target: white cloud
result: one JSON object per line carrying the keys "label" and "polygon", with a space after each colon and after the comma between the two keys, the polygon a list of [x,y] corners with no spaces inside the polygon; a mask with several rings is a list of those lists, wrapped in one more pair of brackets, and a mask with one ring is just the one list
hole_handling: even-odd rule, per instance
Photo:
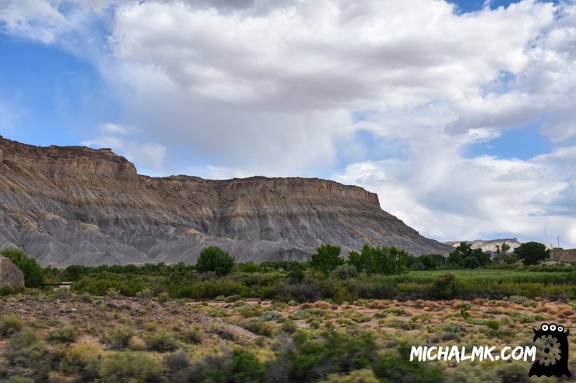
{"label": "white cloud", "polygon": [[107,123],[100,126],[99,129],[104,134],[90,140],[85,140],[82,144],[90,147],[111,148],[117,154],[122,155],[135,164],[140,172],[142,167],[153,172],[161,170],[165,158],[166,150],[166,146],[155,143],[148,142],[142,143],[136,140],[137,137],[131,137],[127,138],[118,136],[124,136],[131,132],[138,131],[115,124]]}
{"label": "white cloud", "polygon": [[[69,47],[73,30],[84,41],[89,37],[86,20],[98,19],[106,25],[108,45],[86,53],[123,100],[122,124],[103,124],[98,137],[88,140],[91,144],[111,147],[152,170],[190,169],[208,178],[261,174],[314,176],[331,174],[344,183],[358,183],[378,192],[384,208],[430,236],[445,239],[469,239],[495,233],[511,233],[541,239],[560,234],[576,242],[575,222],[570,217],[575,176],[573,168],[574,150],[569,143],[576,135],[576,3],[567,1],[559,4],[524,0],[509,6],[461,14],[447,1],[418,0],[410,1],[265,0],[116,1],[110,0],[72,1],[73,7],[61,7],[64,1],[10,1],[0,12],[7,32]],[[537,123],[557,148],[527,161],[486,156],[467,158],[463,154],[470,145],[493,140],[511,129]]]}

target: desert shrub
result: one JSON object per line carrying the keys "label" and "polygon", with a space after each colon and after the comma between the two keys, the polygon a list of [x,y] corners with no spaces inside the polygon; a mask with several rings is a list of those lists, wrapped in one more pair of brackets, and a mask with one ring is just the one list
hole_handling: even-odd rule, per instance
{"label": "desert shrub", "polygon": [[244,318],[257,317],[262,315],[264,311],[263,312],[263,308],[259,305],[253,305],[247,304],[239,307],[234,310],[236,312]]}
{"label": "desert shrub", "polygon": [[146,341],[146,346],[149,351],[155,351],[163,353],[177,350],[179,347],[178,343],[174,337],[170,333],[166,332],[162,332],[153,336]]}
{"label": "desert shrub", "polygon": [[488,320],[486,323],[487,327],[493,330],[498,330],[500,327],[500,321],[496,320]]}
{"label": "desert shrub", "polygon": [[278,299],[288,302],[288,301],[293,300],[300,302],[315,301],[320,299],[321,295],[319,290],[317,286],[311,282],[302,282],[304,283],[286,284],[279,284],[277,293]]}
{"label": "desert shrub", "polygon": [[376,377],[371,369],[362,369],[353,371],[346,375],[339,375],[335,374],[329,375],[327,379],[320,382],[323,383],[378,383],[380,382]]}
{"label": "desert shrub", "polygon": [[24,322],[20,320],[15,314],[10,314],[3,317],[0,321],[0,337],[6,337],[10,336],[15,333],[21,331],[24,326]]}
{"label": "desert shrub", "polygon": [[48,339],[51,343],[72,343],[76,341],[78,334],[76,330],[73,326],[69,325],[62,325],[57,328],[49,332]]}
{"label": "desert shrub", "polygon": [[125,326],[118,326],[107,332],[104,336],[104,343],[112,350],[120,350],[124,349],[128,347],[133,336],[133,332],[129,327]]}
{"label": "desert shrub", "polygon": [[464,364],[463,363],[456,366],[451,374],[447,374],[446,379],[446,383],[468,383],[487,382],[502,383],[494,369],[486,368],[478,364],[476,365],[471,365],[470,363]]}
{"label": "desert shrub", "polygon": [[295,333],[297,331],[298,327],[295,322],[289,319],[282,323],[282,324],[280,328],[281,331],[286,333],[291,334]]}
{"label": "desert shrub", "polygon": [[496,373],[501,383],[527,383],[531,381],[528,375],[529,371],[529,364],[518,362],[511,362],[500,365],[496,370]]}
{"label": "desert shrub", "polygon": [[376,377],[390,383],[412,382],[425,383],[440,383],[444,382],[444,376],[443,369],[440,365],[436,364],[421,363],[416,360],[410,361],[410,352],[411,346],[402,341],[395,350],[386,350],[379,355],[378,362],[372,365],[372,369]]}
{"label": "desert shrub", "polygon": [[165,356],[163,360],[163,364],[168,371],[168,372],[173,373],[177,372],[190,366],[191,362],[189,357],[185,349],[180,349],[176,352],[172,353]]}
{"label": "desert shrub", "polygon": [[247,383],[263,381],[266,369],[265,365],[258,360],[255,355],[249,351],[241,349],[235,349],[233,352],[228,351],[220,356],[208,356],[193,366],[192,371],[188,378],[190,382],[243,382]]}
{"label": "desert shrub", "polygon": [[202,343],[202,339],[200,333],[197,329],[192,328],[188,328],[190,329],[187,329],[182,333],[181,338],[185,343],[194,344],[198,344]]}
{"label": "desert shrub", "polygon": [[277,312],[271,311],[265,311],[261,316],[261,318],[265,321],[269,321],[282,319],[284,318],[283,314]]}
{"label": "desert shrub", "polygon": [[350,278],[354,278],[358,277],[358,272],[355,266],[346,263],[341,265],[337,267],[332,271],[330,273],[330,278],[338,280],[345,280]]}
{"label": "desert shrub", "polygon": [[353,302],[357,300],[358,298],[358,294],[354,291],[350,291],[344,287],[340,287],[333,296],[333,301],[338,304],[342,304],[345,302]]}
{"label": "desert shrub", "polygon": [[31,369],[34,380],[42,381],[46,380],[50,370],[49,357],[49,353],[43,341],[33,332],[29,330],[23,330],[11,336],[6,347],[5,357],[9,365],[22,368]]}
{"label": "desert shrub", "polygon": [[241,296],[236,294],[237,295],[232,295],[225,298],[225,301],[229,303],[233,303],[239,301],[243,299]]}
{"label": "desert shrub", "polygon": [[157,296],[157,300],[160,302],[167,302],[169,300],[170,296],[170,294],[169,293],[164,291],[165,292],[160,292]]}
{"label": "desert shrub", "polygon": [[313,338],[308,334],[299,331],[293,335],[294,349],[288,350],[280,354],[277,359],[270,364],[271,373],[279,374],[282,369],[290,381],[312,381],[324,378],[331,374],[348,373],[355,370],[366,368],[377,361],[376,346],[370,333],[364,332],[345,333],[337,331],[325,330],[318,338]]}
{"label": "desert shrub", "polygon": [[83,381],[89,380],[85,369],[92,359],[98,359],[102,353],[97,344],[91,343],[78,343],[66,353],[60,363],[60,371],[67,374],[80,374],[80,376],[84,377]]}
{"label": "desert shrub", "polygon": [[151,298],[153,294],[151,290],[147,288],[146,288],[137,293],[137,296],[142,298],[147,299]]}
{"label": "desert shrub", "polygon": [[513,295],[507,298],[511,302],[518,304],[522,304],[527,301],[527,298],[523,296],[515,295]]}
{"label": "desert shrub", "polygon": [[452,299],[456,297],[460,292],[460,287],[453,273],[446,273],[438,276],[434,283],[432,287],[431,293],[434,298],[441,299]]}
{"label": "desert shrub", "polygon": [[108,354],[104,357],[99,367],[100,381],[103,383],[111,383],[124,382],[137,383],[158,382],[163,372],[163,368],[160,362],[156,359],[140,352],[130,351],[124,351]]}
{"label": "desert shrub", "polygon": [[246,350],[240,349],[235,349],[233,352],[229,367],[231,377],[233,382],[258,382],[262,381],[265,371],[265,365],[258,361],[257,357],[252,353]]}
{"label": "desert shrub", "polygon": [[243,320],[237,323],[237,325],[245,329],[254,333],[255,334],[264,336],[269,337],[273,336],[275,333],[275,328],[274,326],[259,319],[251,319]]}
{"label": "desert shrub", "polygon": [[224,308],[220,307],[217,307],[213,309],[208,313],[211,317],[217,317],[217,318],[221,317],[225,317],[229,316],[229,315],[228,311]]}

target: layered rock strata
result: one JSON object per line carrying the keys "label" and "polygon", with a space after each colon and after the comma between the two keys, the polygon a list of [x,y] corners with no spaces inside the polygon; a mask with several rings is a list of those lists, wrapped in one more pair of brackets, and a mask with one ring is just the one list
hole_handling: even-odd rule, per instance
{"label": "layered rock strata", "polygon": [[425,253],[447,253],[451,247],[423,237],[399,220],[381,209],[377,195],[355,186],[347,186],[328,180],[301,178],[274,178],[256,177],[226,180],[209,180],[188,176],[175,176],[159,178],[138,175],[132,163],[108,149],[97,150],[84,147],[36,147],[0,138],[0,248],[13,246],[21,248],[44,265],[66,266],[72,264],[90,265],[159,262],[174,263],[178,262],[195,263],[201,249],[209,245],[219,245],[240,261],[256,261],[289,259],[306,260],[322,242],[341,245],[345,253],[352,249],[359,249],[366,243],[373,245],[394,245],[417,255]]}

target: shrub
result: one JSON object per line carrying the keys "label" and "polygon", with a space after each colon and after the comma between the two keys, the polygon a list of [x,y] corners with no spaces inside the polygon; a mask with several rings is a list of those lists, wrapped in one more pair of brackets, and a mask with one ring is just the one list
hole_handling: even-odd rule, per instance
{"label": "shrub", "polygon": [[27,368],[31,368],[35,370],[44,367],[48,370],[47,361],[48,351],[45,345],[37,334],[29,330],[24,330],[10,337],[6,351],[6,359],[10,365]]}
{"label": "shrub", "polygon": [[105,334],[104,341],[108,348],[112,350],[120,350],[124,349],[128,347],[133,336],[133,332],[129,327],[125,326],[119,326],[114,328]]}
{"label": "shrub", "polygon": [[487,327],[488,327],[493,330],[498,330],[500,327],[500,321],[496,320],[488,320],[486,323]]}
{"label": "shrub", "polygon": [[282,319],[285,317],[280,313],[279,313],[272,311],[266,311],[262,314],[261,318],[265,321],[269,321]]}
{"label": "shrub", "polygon": [[298,327],[295,322],[289,319],[288,319],[281,325],[280,330],[286,333],[291,334],[295,333],[297,331]]}
{"label": "shrub", "polygon": [[432,293],[433,297],[440,299],[452,299],[456,297],[460,292],[460,287],[453,273],[446,273],[438,276],[433,285],[431,293]]}
{"label": "shrub", "polygon": [[52,343],[72,343],[76,341],[78,334],[76,330],[73,326],[67,325],[62,325],[55,329],[49,332],[48,340]]}
{"label": "shrub", "polygon": [[340,280],[345,280],[350,278],[354,278],[358,277],[358,272],[355,266],[354,265],[346,264],[342,264],[334,269],[330,274],[330,278]]}
{"label": "shrub", "polygon": [[43,282],[44,270],[35,259],[29,256],[21,250],[15,248],[0,250],[0,255],[7,257],[24,273],[25,285],[26,287],[33,288],[40,287]]}
{"label": "shrub", "polygon": [[174,351],[178,349],[179,347],[178,343],[170,333],[164,332],[156,335],[151,338],[147,340],[147,349],[150,351],[156,351],[161,353]]}
{"label": "shrub", "polygon": [[378,383],[380,382],[376,377],[371,369],[361,369],[350,372],[348,375],[341,375],[333,374],[328,376],[328,379],[320,381],[323,383]]}
{"label": "shrub", "polygon": [[190,328],[190,329],[185,330],[182,335],[182,340],[187,343],[192,344],[198,344],[202,343],[202,339],[200,333],[197,329]]}
{"label": "shrub", "polygon": [[79,374],[83,377],[86,372],[86,368],[92,359],[97,359],[102,353],[98,345],[91,343],[79,343],[67,352],[60,363],[60,370],[67,374]]}
{"label": "shrub", "polygon": [[[433,383],[443,383],[445,378],[441,365],[431,365],[427,363],[421,363],[416,360],[410,361],[410,352],[411,346],[401,341],[396,350],[387,350],[381,354],[377,363],[373,364],[372,369],[376,377],[389,382],[410,382]],[[465,366],[465,364],[461,364],[458,366]],[[483,382],[481,379],[477,382]]]}
{"label": "shrub", "polygon": [[502,383],[526,383],[530,382],[528,365],[524,363],[516,362],[512,362],[510,363],[506,363],[500,366],[496,370],[496,374],[500,379]]}
{"label": "shrub", "polygon": [[275,328],[274,326],[259,319],[251,319],[247,320],[243,320],[236,324],[243,328],[254,333],[255,334],[269,337],[273,336],[275,332]]}
{"label": "shrub", "polygon": [[170,373],[174,373],[190,366],[191,362],[186,350],[181,349],[176,352],[166,355],[163,360],[163,364]]}
{"label": "shrub", "polygon": [[127,382],[134,383],[157,382],[160,380],[163,370],[161,363],[156,359],[140,352],[127,351],[108,354],[103,358],[99,368],[99,373],[101,377],[100,382],[105,383]]}
{"label": "shrub", "polygon": [[7,337],[23,329],[24,323],[13,314],[11,314],[3,317],[0,323],[0,337]]}
{"label": "shrub", "polygon": [[232,355],[232,359],[229,367],[231,371],[232,381],[239,382],[257,382],[262,381],[265,370],[265,366],[259,362],[255,355],[248,351],[241,349],[235,349]]}
{"label": "shrub", "polygon": [[489,382],[499,382],[498,376],[495,370],[486,368],[480,365],[472,365],[468,364],[459,364],[455,367],[453,372],[447,376],[446,383],[466,383]]}

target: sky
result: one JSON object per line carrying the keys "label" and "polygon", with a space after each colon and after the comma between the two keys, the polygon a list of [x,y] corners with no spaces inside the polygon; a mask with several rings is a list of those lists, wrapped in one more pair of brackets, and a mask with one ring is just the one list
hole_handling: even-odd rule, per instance
{"label": "sky", "polygon": [[0,136],[34,145],[83,145],[95,148],[107,147],[134,162],[140,174],[159,176],[182,174],[218,179],[259,175],[317,177],[360,186],[379,195],[381,207],[424,235],[440,241],[511,238],[576,248],[576,0],[543,1],[335,0],[0,0]]}

